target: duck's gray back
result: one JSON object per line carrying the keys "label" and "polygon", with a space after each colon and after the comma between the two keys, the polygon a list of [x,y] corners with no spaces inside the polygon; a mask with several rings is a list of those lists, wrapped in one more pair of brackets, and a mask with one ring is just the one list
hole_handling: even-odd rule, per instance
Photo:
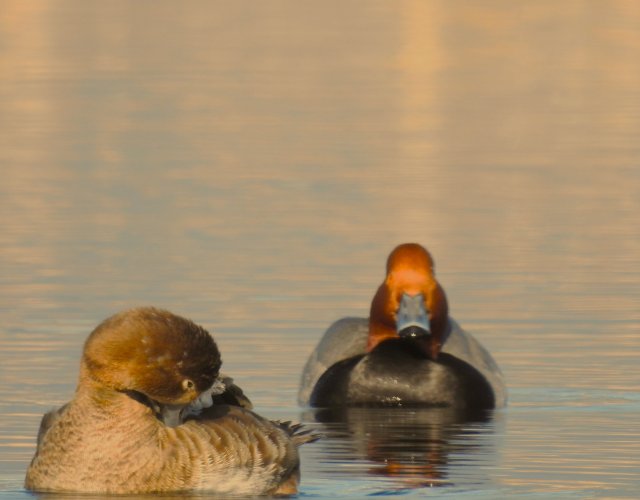
{"label": "duck's gray back", "polygon": [[494,393],[495,403],[495,407],[498,408],[505,406],[507,398],[507,393],[503,375],[497,364],[487,349],[482,346],[478,340],[460,327],[456,321],[450,318],[450,331],[441,351],[450,354],[472,366],[482,374],[491,387]]}
{"label": "duck's gray back", "polygon": [[367,318],[346,317],[337,321],[328,328],[317,346],[308,359],[303,371],[298,396],[298,402],[302,405],[307,405],[315,384],[327,369],[338,362],[366,352],[369,323]]}
{"label": "duck's gray back", "polygon": [[[365,354],[368,334],[369,322],[367,318],[346,317],[337,321],[330,326],[308,359],[303,371],[298,397],[299,404],[308,405],[311,394],[315,385],[324,372],[336,363],[357,355]],[[507,398],[507,393],[503,375],[497,364],[489,352],[474,336],[462,329],[456,321],[450,318],[450,330],[443,347],[442,351],[452,355],[476,368],[485,378],[493,390],[495,399],[495,406],[499,408],[505,406]]]}

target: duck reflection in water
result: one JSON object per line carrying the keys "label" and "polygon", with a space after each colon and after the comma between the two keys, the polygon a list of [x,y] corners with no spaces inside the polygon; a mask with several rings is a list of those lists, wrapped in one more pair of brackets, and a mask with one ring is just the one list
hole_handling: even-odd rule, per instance
{"label": "duck reflection in water", "polygon": [[[324,436],[317,451],[333,462],[338,458],[345,462],[364,460],[371,465],[365,470],[369,475],[387,478],[393,481],[393,489],[411,489],[453,485],[449,478],[452,465],[450,461],[451,454],[463,455],[473,462],[473,457],[485,457],[490,454],[489,440],[483,439],[483,434],[492,429],[492,410],[464,410],[449,408],[434,408],[414,407],[410,408],[336,407],[332,408],[307,410],[302,417],[304,421],[314,420],[322,424],[320,431]],[[351,456],[338,457],[337,448]]]}

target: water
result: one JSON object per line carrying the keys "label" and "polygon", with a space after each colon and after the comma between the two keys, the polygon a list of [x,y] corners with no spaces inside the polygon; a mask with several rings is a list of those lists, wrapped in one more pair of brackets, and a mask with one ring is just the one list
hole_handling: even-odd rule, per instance
{"label": "water", "polygon": [[[301,498],[382,496],[480,498],[636,498],[640,483],[640,234],[640,9],[636,2],[320,2],[32,2],[4,0],[0,16],[0,498],[33,498],[21,488],[42,412],[72,397],[83,339],[100,320],[125,307],[152,303],[196,320],[214,333],[223,353],[224,367],[252,398],[259,412],[272,418],[300,420],[322,432],[325,439],[303,448]],[[511,401],[505,410],[470,417],[425,410],[318,413],[295,406],[298,377],[309,352],[331,321],[346,315],[366,315],[389,251],[402,241],[419,241],[431,250],[454,317],[489,348],[505,372]]]}

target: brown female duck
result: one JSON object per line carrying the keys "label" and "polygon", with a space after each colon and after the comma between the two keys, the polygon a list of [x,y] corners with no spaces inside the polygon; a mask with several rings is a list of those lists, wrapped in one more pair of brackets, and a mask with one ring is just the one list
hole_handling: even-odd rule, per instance
{"label": "brown female duck", "polygon": [[152,308],[140,308],[123,312],[107,319],[94,330],[86,341],[81,361],[79,381],[74,398],[61,408],[44,416],[39,433],[36,453],[27,471],[25,485],[29,490],[40,491],[131,494],[136,493],[200,491],[240,494],[296,493],[299,476],[298,445],[314,439],[296,426],[269,421],[247,409],[248,401],[228,378],[222,383],[219,376],[221,357],[215,342],[206,330],[188,320],[165,311]]}

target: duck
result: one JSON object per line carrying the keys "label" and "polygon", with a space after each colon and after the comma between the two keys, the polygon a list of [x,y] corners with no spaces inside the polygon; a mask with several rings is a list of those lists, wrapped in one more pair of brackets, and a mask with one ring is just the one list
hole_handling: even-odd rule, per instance
{"label": "duck", "polygon": [[253,412],[251,402],[229,376],[220,375],[222,360],[217,344],[207,330],[187,319],[163,309],[140,307],[118,313],[101,322],[86,339],[81,357],[78,384],[73,398],[65,405],[44,415],[37,436],[35,454],[26,472],[25,487],[30,491],[106,494],[180,493],[194,492],[241,495],[292,494],[297,493],[300,477],[299,446],[318,438],[297,424],[269,420]]}
{"label": "duck", "polygon": [[475,410],[488,410],[506,406],[507,392],[503,374],[488,350],[472,335],[463,329],[450,315],[445,291],[436,278],[434,261],[428,250],[418,243],[403,243],[394,248],[387,258],[385,278],[372,299],[369,318],[347,317],[339,319],[328,328],[308,358],[302,373],[298,394],[299,405],[320,408],[359,406],[403,406],[442,407]]}

